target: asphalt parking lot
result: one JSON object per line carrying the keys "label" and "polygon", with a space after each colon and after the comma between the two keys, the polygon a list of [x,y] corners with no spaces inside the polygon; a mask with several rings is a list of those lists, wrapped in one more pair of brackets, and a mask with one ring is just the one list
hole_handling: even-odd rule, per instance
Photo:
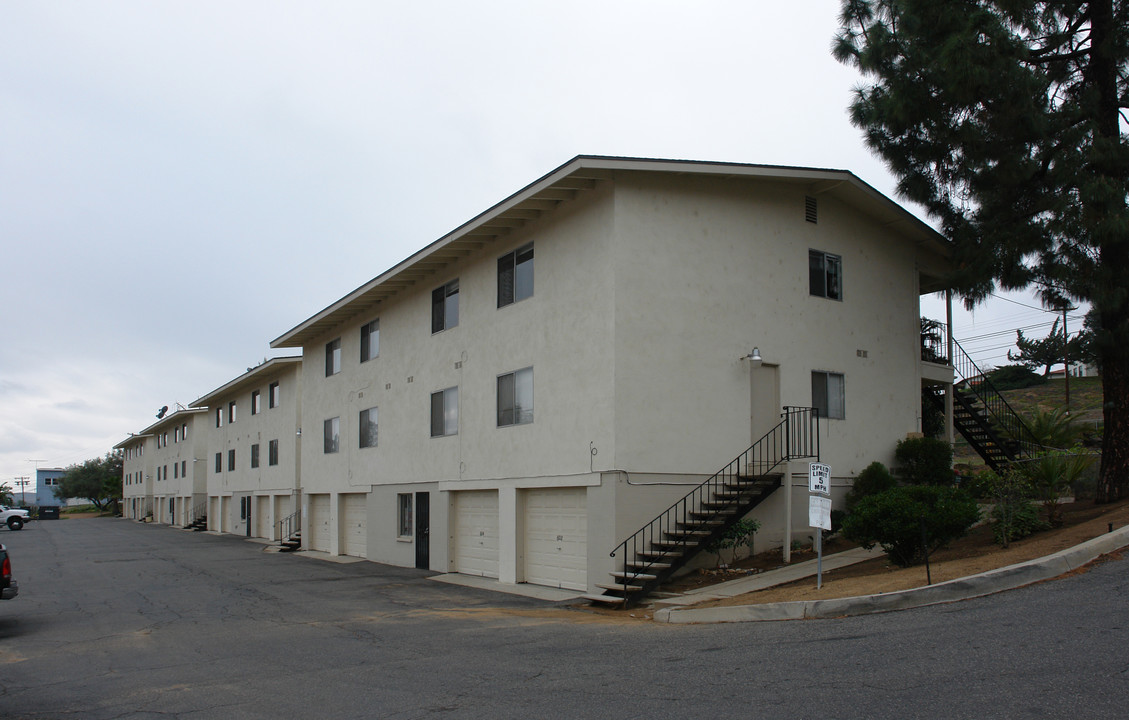
{"label": "asphalt parking lot", "polygon": [[34,522],[18,534],[0,530],[0,542],[9,546],[21,588],[19,598],[0,604],[0,718],[421,718],[439,714],[460,718],[841,717],[1123,717],[1129,707],[1129,590],[1124,559],[1105,563],[1076,577],[963,603],[860,618],[744,625],[679,626],[615,621],[539,600],[434,582],[424,572],[363,562],[340,564],[264,551],[263,546],[235,537],[194,533],[117,519]]}

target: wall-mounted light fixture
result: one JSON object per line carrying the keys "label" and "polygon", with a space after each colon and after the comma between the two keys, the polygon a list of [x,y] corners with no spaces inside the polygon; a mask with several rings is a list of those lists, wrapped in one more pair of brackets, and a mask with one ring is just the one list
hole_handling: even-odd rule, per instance
{"label": "wall-mounted light fixture", "polygon": [[758,367],[762,365],[763,359],[758,347],[754,347],[750,353],[739,359],[750,361],[754,367]]}

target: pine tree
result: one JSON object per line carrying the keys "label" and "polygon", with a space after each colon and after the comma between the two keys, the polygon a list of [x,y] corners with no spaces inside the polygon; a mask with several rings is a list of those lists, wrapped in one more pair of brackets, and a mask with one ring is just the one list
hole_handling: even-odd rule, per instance
{"label": "pine tree", "polygon": [[1092,347],[1102,369],[1105,432],[1098,488],[1099,503],[1129,497],[1129,151],[1120,112],[1129,105],[1129,0],[1035,2],[1016,0],[844,0],[840,33],[833,52],[840,61],[858,67],[866,77],[851,106],[852,121],[864,131],[868,145],[883,158],[898,178],[898,194],[923,205],[953,244],[956,269],[950,280],[971,308],[999,287],[1009,290],[1034,286],[1048,308],[1068,302],[1089,301],[1096,315]]}
{"label": "pine tree", "polygon": [[1049,376],[1052,366],[1063,363],[1065,357],[1074,362],[1081,362],[1085,360],[1085,340],[1081,334],[1066,340],[1064,331],[1059,328],[1057,318],[1052,325],[1050,333],[1042,339],[1031,339],[1026,337],[1021,330],[1017,330],[1016,344],[1018,352],[1014,353],[1009,350],[1007,356],[1010,361],[1032,370],[1042,368],[1044,378]]}

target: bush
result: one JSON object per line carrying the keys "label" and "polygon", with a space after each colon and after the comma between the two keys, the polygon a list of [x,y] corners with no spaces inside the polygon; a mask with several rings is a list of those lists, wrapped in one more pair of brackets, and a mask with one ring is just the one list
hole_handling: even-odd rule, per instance
{"label": "bush", "polygon": [[720,568],[721,562],[721,549],[732,549],[731,563],[736,561],[738,550],[744,546],[752,549],[755,533],[761,528],[761,522],[753,518],[746,518],[737,522],[704,548],[715,555],[717,562],[716,567]]}
{"label": "bush", "polygon": [[1024,418],[1028,439],[1039,445],[1049,448],[1063,449],[1074,446],[1081,437],[1082,428],[1075,424],[1069,413],[1060,408],[1047,411],[1039,411],[1033,416]]}
{"label": "bush", "polygon": [[895,453],[895,458],[898,464],[897,475],[906,483],[912,485],[926,485],[945,486],[954,484],[954,477],[952,469],[952,447],[945,441],[924,437],[904,439],[898,442]]}
{"label": "bush", "polygon": [[891,561],[903,567],[923,562],[926,552],[931,552],[964,535],[979,519],[979,509],[974,499],[964,491],[953,487],[914,486],[910,487],[897,487],[861,500],[845,520],[843,530],[844,536],[868,549],[877,544],[881,546]]}
{"label": "bush", "polygon": [[1037,507],[1032,501],[1023,499],[1014,499],[997,504],[993,509],[991,515],[991,522],[994,541],[1004,547],[1008,547],[1009,543],[1029,536],[1035,533],[1049,529],[1050,525],[1039,517],[1039,512]]}
{"label": "bush", "polygon": [[998,368],[988,373],[987,377],[991,384],[999,391],[1028,388],[1048,383],[1046,378],[1028,368],[1017,365],[1011,365]]}
{"label": "bush", "polygon": [[897,483],[884,464],[876,460],[862,470],[855,479],[851,489],[844,498],[845,508],[848,514],[858,502],[864,498],[875,495],[895,487]]}
{"label": "bush", "polygon": [[1042,503],[1046,513],[1046,520],[1052,527],[1060,527],[1063,523],[1060,506],[1061,498],[1069,493],[1074,483],[1082,477],[1096,458],[1092,455],[1080,452],[1052,451],[1022,464],[1019,471],[1028,479],[1035,497]]}

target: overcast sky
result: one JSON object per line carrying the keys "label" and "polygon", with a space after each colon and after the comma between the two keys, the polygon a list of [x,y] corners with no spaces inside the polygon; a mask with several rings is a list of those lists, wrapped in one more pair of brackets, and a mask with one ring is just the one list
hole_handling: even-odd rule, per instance
{"label": "overcast sky", "polygon": [[[0,235],[4,270],[0,294],[0,482],[93,458],[152,423],[158,407],[193,401],[272,355],[269,341],[414,252],[579,153],[845,168],[893,198],[895,182],[846,118],[856,72],[835,62],[828,51],[837,27],[838,0],[805,0],[799,3],[622,1],[522,2],[168,1],[9,0],[0,5]],[[1029,334],[1044,335],[1052,317],[1036,309],[996,302],[956,321],[957,338],[1008,330],[980,341],[990,363],[1002,364],[1014,327],[1041,324]]]}

